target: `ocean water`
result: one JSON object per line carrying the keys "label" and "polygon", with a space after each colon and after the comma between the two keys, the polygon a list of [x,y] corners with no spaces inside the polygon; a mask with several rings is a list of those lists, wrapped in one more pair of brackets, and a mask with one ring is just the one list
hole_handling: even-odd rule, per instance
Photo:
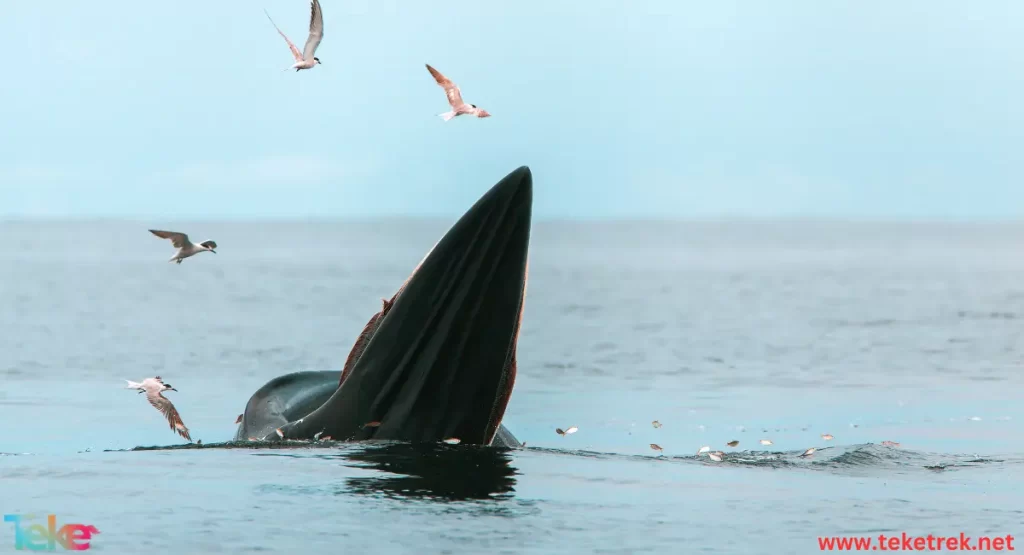
{"label": "ocean water", "polygon": [[[269,379],[291,371],[339,369],[359,330],[454,220],[380,222],[1,222],[0,235],[0,512],[96,526],[90,549],[103,553],[819,553],[819,536],[1015,536],[1024,531],[1024,412],[1020,400],[1024,361],[1024,225],[833,223],[824,222],[534,223],[527,299],[519,350],[519,375],[504,422],[527,447],[511,451],[466,446],[389,444],[226,445],[249,396]],[[169,394],[201,447],[187,446],[146,402],[122,383],[158,374],[179,390]],[[214,238],[221,248],[173,266],[171,245],[147,234],[148,226],[187,230],[196,239]],[[14,525],[0,522],[0,553],[14,552]],[[703,444],[726,453],[722,463],[694,454]],[[563,438],[553,430],[571,426],[580,430]]]}

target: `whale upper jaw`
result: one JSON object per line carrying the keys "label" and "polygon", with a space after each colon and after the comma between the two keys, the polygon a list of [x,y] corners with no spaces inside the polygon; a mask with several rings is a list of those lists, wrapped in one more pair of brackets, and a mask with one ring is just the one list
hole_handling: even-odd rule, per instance
{"label": "whale upper jaw", "polygon": [[436,441],[454,437],[467,444],[490,444],[500,424],[515,381],[517,343],[527,283],[527,263],[532,211],[532,174],[525,165],[511,172],[480,198],[440,240],[406,281],[347,377],[333,395],[315,411],[272,432],[265,439],[310,439],[320,433],[338,440],[375,440]]}

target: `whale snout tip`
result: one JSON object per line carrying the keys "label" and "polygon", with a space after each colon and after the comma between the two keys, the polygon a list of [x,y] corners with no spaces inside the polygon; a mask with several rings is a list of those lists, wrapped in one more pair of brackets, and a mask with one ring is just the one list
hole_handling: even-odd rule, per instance
{"label": "whale snout tip", "polygon": [[518,167],[517,172],[520,176],[520,186],[532,201],[532,172],[528,165]]}
{"label": "whale snout tip", "polygon": [[532,172],[528,165],[522,165],[512,172],[511,176],[518,177],[520,187],[525,187],[532,191]]}
{"label": "whale snout tip", "polygon": [[505,199],[501,202],[516,204],[526,204],[528,205],[532,203],[532,191],[533,185],[532,172],[528,166],[524,165],[517,168],[504,177],[492,190],[494,195],[498,198]]}

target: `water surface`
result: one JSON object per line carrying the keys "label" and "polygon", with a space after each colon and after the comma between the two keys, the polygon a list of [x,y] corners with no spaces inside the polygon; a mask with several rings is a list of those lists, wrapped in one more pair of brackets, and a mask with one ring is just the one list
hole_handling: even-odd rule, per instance
{"label": "water surface", "polygon": [[[0,423],[0,513],[56,514],[60,522],[91,523],[102,531],[91,544],[99,552],[478,553],[648,552],[813,553],[823,535],[1017,535],[1024,520],[1024,413],[1019,402],[1024,344],[1024,225],[795,223],[791,222],[621,223],[538,223],[534,226],[527,302],[519,349],[519,374],[505,422],[528,447],[513,452],[460,445],[356,444],[226,445],[249,396],[268,380],[287,371],[339,369],[359,330],[450,225],[446,220],[352,223],[167,223],[222,247],[173,266],[170,246],[144,232],[150,222],[0,222]],[[184,448],[156,411],[122,382],[160,374],[180,391],[169,393],[201,447]],[[702,444],[727,452],[721,464],[694,455]],[[0,527],[0,553],[14,548],[13,526]],[[553,430],[574,425],[580,431],[562,438]]]}

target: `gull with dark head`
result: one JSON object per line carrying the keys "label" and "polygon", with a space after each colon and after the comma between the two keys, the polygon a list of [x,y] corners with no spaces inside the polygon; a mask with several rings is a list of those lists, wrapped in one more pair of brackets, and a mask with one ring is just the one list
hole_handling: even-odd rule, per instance
{"label": "gull with dark head", "polygon": [[152,378],[147,378],[140,382],[127,381],[126,389],[136,389],[141,393],[145,392],[148,402],[166,417],[172,430],[191,442],[189,432],[172,402],[163,396],[162,392],[168,390],[178,391],[170,385],[163,382],[161,377],[157,376]]}
{"label": "gull with dark head", "polygon": [[175,255],[167,262],[175,262],[179,265],[182,260],[201,252],[209,251],[216,254],[217,245],[215,241],[208,240],[198,244],[192,243],[186,233],[156,230],[150,230],[150,232],[158,237],[171,240],[174,247],[178,249]]}
{"label": "gull with dark head", "polygon": [[460,89],[457,85],[428,64],[425,64],[427,69],[434,78],[438,85],[444,89],[447,99],[453,110],[438,115],[443,118],[446,122],[455,117],[465,114],[471,115],[481,118],[490,117],[491,114],[473,104],[468,104],[463,101]]}
{"label": "gull with dark head", "polygon": [[265,10],[266,15],[280,35],[284,38],[295,60],[294,64],[284,70],[293,69],[297,71],[304,69],[310,69],[322,62],[314,55],[323,37],[323,22],[321,8],[318,0],[311,0],[311,16],[309,28],[309,36],[301,53],[289,39],[276,25]]}

